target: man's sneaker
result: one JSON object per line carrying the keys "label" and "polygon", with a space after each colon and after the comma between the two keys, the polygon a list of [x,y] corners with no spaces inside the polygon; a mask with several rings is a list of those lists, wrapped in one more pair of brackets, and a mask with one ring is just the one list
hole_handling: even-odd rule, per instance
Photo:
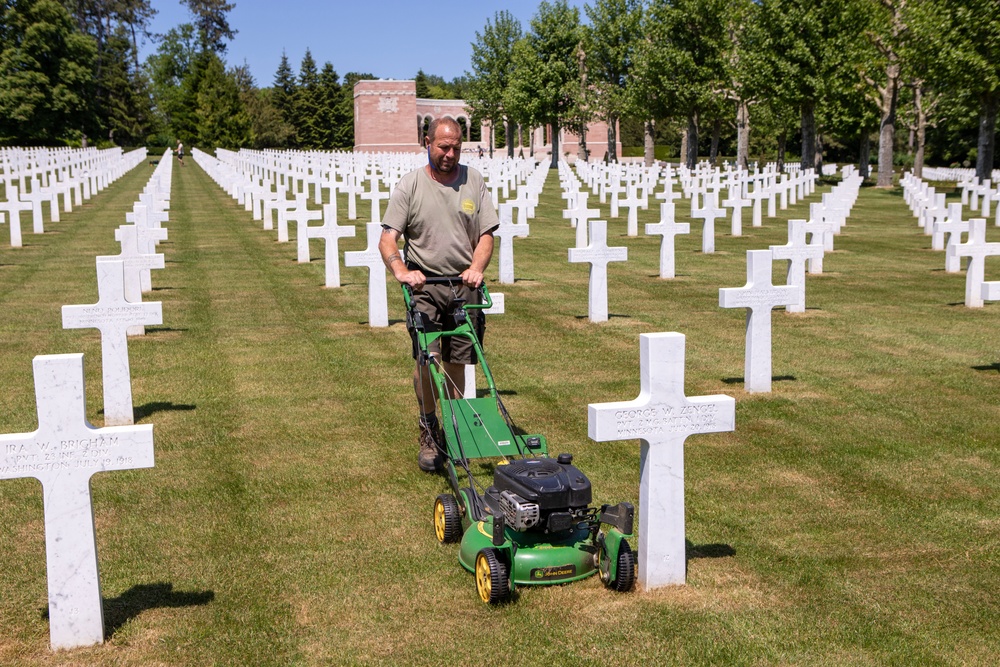
{"label": "man's sneaker", "polygon": [[421,469],[426,472],[432,472],[436,471],[440,462],[440,458],[438,446],[435,434],[436,428],[422,424],[421,423],[420,428],[418,464]]}

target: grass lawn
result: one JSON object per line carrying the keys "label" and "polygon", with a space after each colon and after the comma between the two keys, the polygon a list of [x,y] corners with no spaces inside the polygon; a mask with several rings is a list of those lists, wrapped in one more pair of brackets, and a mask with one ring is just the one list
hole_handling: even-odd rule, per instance
{"label": "grass lawn", "polygon": [[[432,502],[448,483],[416,466],[416,411],[401,294],[390,284],[390,328],[374,330],[367,326],[367,270],[342,267],[343,288],[324,289],[322,261],[296,264],[294,243],[280,244],[189,160],[174,173],[165,270],[154,271],[152,300],[162,300],[164,324],[129,342],[136,421],[154,424],[156,468],[97,474],[92,483],[107,633],[106,645],[54,654],[49,651],[41,486],[33,479],[0,481],[0,665],[496,665],[771,665],[991,665],[999,654],[1000,440],[1000,305],[964,308],[964,275],[944,273],[944,253],[933,251],[898,193],[865,188],[820,276],[807,277],[807,313],[773,312],[773,392],[749,395],[742,387],[745,311],[718,308],[718,288],[745,284],[746,251],[786,242],[786,219],[803,217],[826,188],[760,227],[734,239],[720,220],[714,255],[700,253],[700,223],[677,241],[677,279],[657,279],[659,237],[625,237],[625,214],[610,223],[609,244],[629,246],[629,262],[609,265],[610,322],[592,325],[587,315],[587,266],[566,263],[574,232],[562,218],[556,177],[551,173],[528,238],[515,241],[517,284],[491,287],[506,294],[507,313],[490,319],[485,347],[514,420],[531,432],[546,433],[552,452],[570,451],[593,482],[595,502],[638,501],[638,442],[595,443],[587,439],[587,403],[634,399],[639,390],[638,335],[674,330],[687,335],[687,395],[726,393],[737,399],[736,432],[689,437],[686,446],[688,585],[649,592],[611,593],[595,578],[567,586],[522,589],[515,603],[495,609],[482,605],[453,545],[437,545],[431,523]],[[94,255],[118,253],[113,234],[153,170],[144,164],[37,237],[25,226],[25,248],[0,247],[0,433],[36,429],[31,357],[41,354],[85,352],[89,420],[103,425],[99,335],[96,330],[62,330],[60,306],[97,301]],[[341,251],[364,249],[362,222],[355,239],[341,240]],[[659,219],[654,205],[640,213],[640,225]],[[1000,260],[989,260],[985,275],[997,278]]]}

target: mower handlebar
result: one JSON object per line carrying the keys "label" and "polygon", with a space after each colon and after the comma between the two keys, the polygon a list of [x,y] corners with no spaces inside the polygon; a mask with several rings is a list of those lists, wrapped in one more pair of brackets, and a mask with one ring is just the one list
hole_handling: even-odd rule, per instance
{"label": "mower handlebar", "polygon": [[[493,306],[492,299],[484,281],[477,289],[481,296],[482,303],[476,304],[464,304],[463,308],[470,309],[487,309]],[[460,276],[448,277],[427,277],[424,284],[462,284],[462,279]],[[402,286],[407,309],[411,308],[412,292],[412,287],[404,283],[400,286]]]}

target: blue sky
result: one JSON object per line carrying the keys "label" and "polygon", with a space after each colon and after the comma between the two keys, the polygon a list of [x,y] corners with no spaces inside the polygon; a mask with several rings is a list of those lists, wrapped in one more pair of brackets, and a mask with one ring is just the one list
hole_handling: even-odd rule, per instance
{"label": "blue sky", "polygon": [[[337,1],[307,0],[235,0],[235,7],[229,15],[230,25],[239,32],[227,48],[226,61],[231,66],[247,63],[259,87],[271,86],[283,51],[287,54],[292,69],[297,75],[304,52],[309,48],[319,68],[329,60],[341,77],[351,71],[372,73],[380,78],[412,79],[418,69],[450,80],[470,70],[471,43],[497,11],[508,10],[519,20],[526,32],[540,0],[510,0],[500,3],[471,0],[404,1],[400,0]],[[152,31],[161,34],[178,25],[191,20],[187,9],[177,0],[151,0],[158,13],[152,24]],[[570,0],[569,5],[580,8],[582,21],[586,21],[583,0]],[[141,58],[155,51],[155,45],[148,43],[142,48]]]}

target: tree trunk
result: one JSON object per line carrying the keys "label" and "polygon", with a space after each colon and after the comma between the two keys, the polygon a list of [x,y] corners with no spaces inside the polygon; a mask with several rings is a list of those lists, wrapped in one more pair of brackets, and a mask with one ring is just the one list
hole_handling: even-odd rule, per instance
{"label": "tree trunk", "polygon": [[912,142],[914,134],[916,134],[916,152],[914,156],[913,169],[913,174],[918,178],[922,178],[922,174],[924,159],[926,135],[927,115],[924,105],[923,90],[921,84],[914,87],[914,105],[916,113],[916,125],[915,132],[912,127],[910,134],[912,151]]}
{"label": "tree trunk", "polygon": [[710,161],[713,166],[716,166],[718,157],[718,150],[720,141],[721,129],[721,120],[717,118],[713,121],[713,125],[710,149]]}
{"label": "tree trunk", "polygon": [[777,143],[777,168],[779,173],[783,172],[785,165],[787,142],[787,131],[783,128],[778,136]]}
{"label": "tree trunk", "polygon": [[655,121],[650,119],[644,123],[644,163],[646,167],[652,166],[655,161]]}
{"label": "tree trunk", "polygon": [[679,156],[679,164],[684,164],[686,160],[688,139],[688,135],[686,131],[682,132],[680,153]]}
{"label": "tree trunk", "polygon": [[816,134],[815,149],[813,167],[817,175],[822,174],[823,154],[823,147],[821,135],[818,133]]}
{"label": "tree trunk", "polygon": [[618,162],[617,147],[617,116],[613,116],[608,119],[607,137],[608,141],[608,153],[610,162]]}
{"label": "tree trunk", "polygon": [[892,187],[894,174],[893,157],[896,111],[898,99],[898,85],[900,65],[891,57],[889,63],[886,67],[886,85],[881,90],[881,107],[882,117],[880,125],[879,144],[879,157],[877,187],[886,188]]}
{"label": "tree trunk", "polygon": [[508,158],[514,158],[514,124],[508,119],[505,123],[505,142]]}
{"label": "tree trunk", "polygon": [[977,148],[977,160],[976,165],[977,177],[982,181],[991,177],[995,139],[996,123],[998,100],[996,96],[983,97],[981,105],[979,128],[979,136]]}
{"label": "tree trunk", "polygon": [[870,174],[870,163],[871,141],[870,133],[863,128],[860,139],[859,154],[859,174],[863,179],[867,179]]}
{"label": "tree trunk", "polygon": [[745,100],[739,100],[737,104],[737,168],[748,171],[749,140],[750,130],[749,106]]}
{"label": "tree trunk", "polygon": [[554,120],[551,125],[551,145],[552,149],[551,158],[550,169],[558,169],[559,155],[559,127],[558,120]]}
{"label": "tree trunk", "polygon": [[801,140],[802,148],[801,153],[800,168],[804,170],[814,167],[815,158],[815,105],[814,101],[810,100],[802,103],[800,108],[801,114]]}
{"label": "tree trunk", "polygon": [[698,156],[698,115],[697,111],[692,111],[688,118],[688,124],[687,133],[688,137],[687,144],[687,150],[685,158],[687,167],[692,170],[696,168]]}

